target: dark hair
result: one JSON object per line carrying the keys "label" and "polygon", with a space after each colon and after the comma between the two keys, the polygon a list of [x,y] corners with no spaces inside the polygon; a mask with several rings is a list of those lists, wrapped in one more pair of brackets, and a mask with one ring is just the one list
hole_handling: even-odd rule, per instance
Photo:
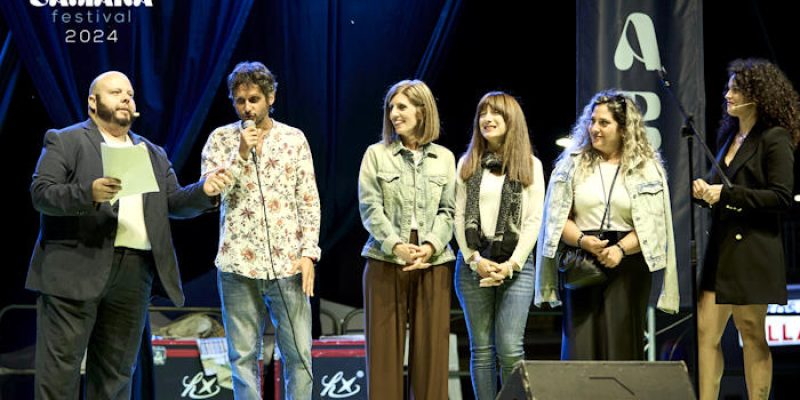
{"label": "dark hair", "polygon": [[240,86],[244,84],[253,84],[258,86],[266,97],[274,92],[277,88],[277,83],[273,74],[265,65],[259,62],[250,62],[246,61],[240,63],[235,66],[232,72],[228,75],[227,82],[229,93],[229,98],[233,100],[234,92]]}
{"label": "dark hair", "polygon": [[[769,61],[762,59],[749,58],[733,60],[728,67],[728,78],[733,77],[736,88],[747,100],[755,103],[757,119],[770,127],[781,126],[789,131],[795,146],[800,142],[800,97],[790,81],[779,67]],[[722,143],[731,135],[737,133],[739,129],[739,120],[727,113],[727,103],[723,95],[723,112],[717,139]]]}
{"label": "dark hair", "polygon": [[481,98],[477,106],[474,118],[472,132],[472,138],[464,155],[460,173],[461,178],[466,181],[475,173],[480,171],[481,159],[488,150],[488,142],[481,133],[480,124],[481,114],[489,109],[503,116],[506,126],[505,136],[499,154],[502,161],[502,172],[510,180],[520,182],[525,188],[533,183],[533,168],[532,149],[527,125],[523,111],[519,103],[514,97],[503,92],[494,91],[486,94]]}

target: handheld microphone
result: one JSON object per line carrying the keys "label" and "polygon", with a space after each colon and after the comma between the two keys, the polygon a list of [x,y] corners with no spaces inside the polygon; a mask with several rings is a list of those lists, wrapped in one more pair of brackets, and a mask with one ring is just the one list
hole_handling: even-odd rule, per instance
{"label": "handheld microphone", "polygon": [[[244,120],[242,123],[242,129],[247,129],[255,127],[255,123],[253,120],[247,119],[249,120]],[[255,147],[251,147],[250,151],[252,156],[255,160],[257,156]]]}

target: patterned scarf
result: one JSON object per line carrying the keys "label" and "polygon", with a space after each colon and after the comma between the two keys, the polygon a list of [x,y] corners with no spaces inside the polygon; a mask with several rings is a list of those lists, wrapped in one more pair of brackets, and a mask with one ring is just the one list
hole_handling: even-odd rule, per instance
{"label": "patterned scarf", "polygon": [[466,183],[467,189],[467,195],[465,211],[465,235],[468,246],[479,251],[482,256],[496,262],[503,262],[508,260],[512,254],[519,239],[520,226],[520,210],[522,187],[521,182],[511,181],[506,177],[502,188],[500,206],[495,231],[495,237],[490,240],[485,237],[481,228],[479,203],[481,183],[484,169],[488,169],[491,173],[500,173],[502,169],[502,161],[495,153],[486,153],[481,160],[481,170],[475,171]]}

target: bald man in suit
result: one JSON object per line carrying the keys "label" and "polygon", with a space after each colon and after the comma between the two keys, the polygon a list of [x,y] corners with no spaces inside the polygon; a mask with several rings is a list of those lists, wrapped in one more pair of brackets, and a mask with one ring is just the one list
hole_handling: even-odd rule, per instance
{"label": "bald man in suit", "polygon": [[[86,396],[90,399],[130,399],[131,380],[139,347],[154,279],[158,279],[171,300],[180,307],[184,302],[177,261],[172,243],[169,218],[190,218],[215,208],[216,198],[230,179],[224,170],[215,171],[191,186],[181,187],[164,150],[129,130],[137,115],[132,84],[122,72],[110,71],[98,76],[91,84],[88,99],[89,120],[58,130],[48,130],[30,189],[34,208],[41,213],[39,236],[34,248],[26,284],[27,288],[38,292],[35,399],[76,399],[79,394],[81,360],[86,352]],[[158,188],[157,192],[126,196],[113,203],[109,202],[126,183],[103,175],[101,143],[114,147],[142,145],[147,148]]]}

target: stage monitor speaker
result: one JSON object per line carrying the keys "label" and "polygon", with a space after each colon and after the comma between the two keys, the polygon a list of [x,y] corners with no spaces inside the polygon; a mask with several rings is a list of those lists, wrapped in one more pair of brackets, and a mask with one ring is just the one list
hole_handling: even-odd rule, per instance
{"label": "stage monitor speaker", "polygon": [[686,366],[683,362],[604,361],[525,361],[517,364],[507,382],[505,382],[497,398],[503,400],[560,400],[564,399],[621,400],[625,399],[672,400],[687,400],[696,398],[690,382]]}

